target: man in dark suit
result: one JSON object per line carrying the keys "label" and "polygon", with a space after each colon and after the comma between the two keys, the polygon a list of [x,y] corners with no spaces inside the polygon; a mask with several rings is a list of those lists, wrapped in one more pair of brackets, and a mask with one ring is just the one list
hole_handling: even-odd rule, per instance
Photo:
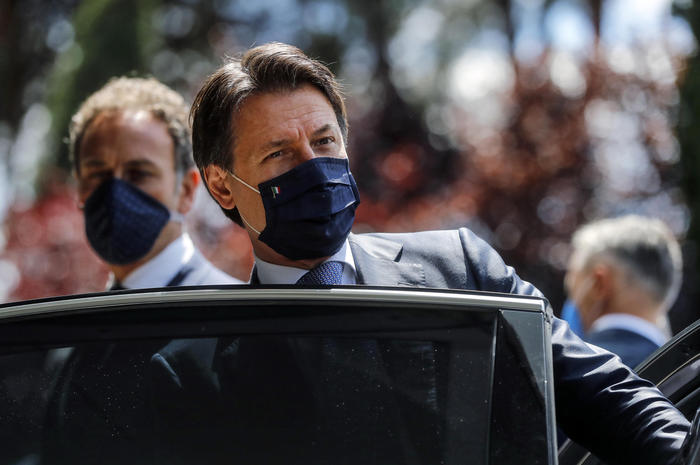
{"label": "man in dark suit", "polygon": [[[252,48],[239,60],[231,60],[213,74],[199,92],[192,109],[194,157],[209,191],[230,218],[247,230],[257,259],[250,282],[265,284],[343,284],[400,285],[479,290],[542,296],[537,289],[517,276],[488,245],[467,229],[403,234],[349,234],[359,200],[346,153],[347,128],[345,106],[331,71],[293,46],[275,43]],[[552,347],[553,351],[557,421],[567,434],[610,463],[673,464],[689,427],[688,422],[652,384],[637,377],[611,353],[584,343],[560,320],[553,318]],[[228,353],[242,353],[248,341],[202,341],[195,347],[179,342],[165,348],[153,358],[154,375],[166,410],[171,407],[173,421],[188,416],[172,402],[188,392],[222,392],[228,370],[220,365]],[[259,374],[291,366],[273,355],[297,353],[293,348],[277,350],[251,364]],[[303,373],[290,375],[250,384],[264,386],[270,400],[285,393],[285,379],[303,379]],[[228,397],[222,401],[246,403],[245,397]],[[294,421],[286,423],[286,431],[295,432]],[[203,413],[201,418],[216,418],[216,412]],[[240,415],[258,421],[249,411]],[[228,442],[241,439],[233,434]]]}
{"label": "man in dark suit", "polygon": [[680,247],[669,228],[661,220],[632,215],[622,217],[600,220],[584,226],[575,233],[572,240],[572,254],[569,261],[565,283],[570,300],[577,309],[582,321],[586,341],[619,355],[624,363],[633,368],[668,340],[668,327],[667,312],[677,296],[681,284],[682,262]]}

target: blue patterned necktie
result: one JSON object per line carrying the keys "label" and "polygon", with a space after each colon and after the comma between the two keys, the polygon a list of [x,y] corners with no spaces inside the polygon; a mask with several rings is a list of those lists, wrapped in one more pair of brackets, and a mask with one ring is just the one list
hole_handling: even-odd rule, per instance
{"label": "blue patterned necktie", "polygon": [[341,284],[342,282],[343,263],[336,261],[328,261],[314,268],[301,277],[296,283],[296,285],[334,285]]}

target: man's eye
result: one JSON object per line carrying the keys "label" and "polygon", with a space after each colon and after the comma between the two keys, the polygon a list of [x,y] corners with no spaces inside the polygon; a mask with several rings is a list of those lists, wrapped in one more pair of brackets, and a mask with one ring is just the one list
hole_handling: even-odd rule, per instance
{"label": "man's eye", "polygon": [[335,140],[333,137],[329,136],[321,138],[317,141],[317,145],[326,145],[334,142]]}
{"label": "man's eye", "polygon": [[282,155],[282,151],[277,151],[268,155],[266,158],[271,159],[277,158],[278,157]]}

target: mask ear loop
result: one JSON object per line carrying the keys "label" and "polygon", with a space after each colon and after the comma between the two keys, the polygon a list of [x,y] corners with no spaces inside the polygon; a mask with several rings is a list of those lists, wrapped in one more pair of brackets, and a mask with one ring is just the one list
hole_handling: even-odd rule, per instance
{"label": "mask ear loop", "polygon": [[[260,191],[254,187],[250,185],[230,171],[229,170],[225,170],[228,174],[248,188],[260,195]],[[245,218],[239,209],[238,213],[244,223],[252,230],[257,234],[260,235],[260,231],[253,227]]]}
{"label": "mask ear loop", "polygon": [[244,223],[257,234],[260,235],[260,232],[251,225],[240,212],[240,209],[239,211],[239,215]]}
{"label": "mask ear loop", "polygon": [[234,179],[238,181],[244,185],[258,194],[260,194],[260,191],[254,187],[250,185],[230,171],[226,170],[227,173],[231,175]]}

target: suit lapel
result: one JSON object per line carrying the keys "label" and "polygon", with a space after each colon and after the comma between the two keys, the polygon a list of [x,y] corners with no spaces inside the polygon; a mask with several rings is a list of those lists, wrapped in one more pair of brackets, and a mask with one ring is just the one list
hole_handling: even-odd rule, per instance
{"label": "suit lapel", "polygon": [[425,287],[425,277],[422,265],[417,263],[403,263],[399,261],[404,246],[400,243],[376,236],[368,235],[358,235],[350,234],[349,241],[358,277],[358,284],[373,285]]}

